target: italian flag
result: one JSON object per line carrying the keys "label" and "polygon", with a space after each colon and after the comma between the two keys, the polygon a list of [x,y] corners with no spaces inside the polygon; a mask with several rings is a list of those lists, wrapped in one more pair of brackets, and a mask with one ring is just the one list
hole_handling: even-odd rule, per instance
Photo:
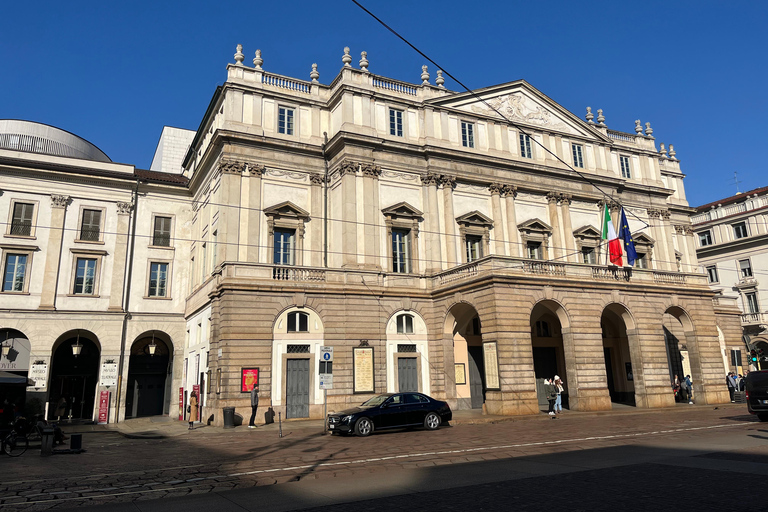
{"label": "italian flag", "polygon": [[622,257],[622,250],[621,243],[615,230],[609,211],[607,203],[604,207],[604,222],[602,232],[602,240],[608,240],[609,258],[610,262],[618,266],[623,266]]}

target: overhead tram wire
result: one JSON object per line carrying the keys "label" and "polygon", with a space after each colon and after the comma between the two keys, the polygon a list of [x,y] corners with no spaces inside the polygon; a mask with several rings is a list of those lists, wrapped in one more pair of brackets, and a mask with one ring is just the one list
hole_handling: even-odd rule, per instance
{"label": "overhead tram wire", "polygon": [[[361,9],[368,14],[394,35],[401,40],[438,69],[442,70],[444,74],[453,80],[472,96],[497,114],[511,126],[515,127],[522,133],[527,136],[540,147],[597,190],[606,198],[616,202],[621,205],[621,202],[615,199],[598,185],[583,173],[577,170],[533,137],[522,127],[505,116],[496,108],[491,105],[452,74],[444,67],[440,65],[382,20],[361,4],[356,0],[350,0]],[[633,216],[646,227],[650,227],[650,225],[630,211],[629,213]]]}

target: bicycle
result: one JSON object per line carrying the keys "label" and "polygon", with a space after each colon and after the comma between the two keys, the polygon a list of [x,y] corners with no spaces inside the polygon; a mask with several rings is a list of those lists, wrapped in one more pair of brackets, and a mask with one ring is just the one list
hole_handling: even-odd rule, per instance
{"label": "bicycle", "polygon": [[17,457],[23,454],[27,449],[29,443],[27,437],[18,433],[13,428],[7,435],[3,436],[1,442],[3,452],[12,457]]}

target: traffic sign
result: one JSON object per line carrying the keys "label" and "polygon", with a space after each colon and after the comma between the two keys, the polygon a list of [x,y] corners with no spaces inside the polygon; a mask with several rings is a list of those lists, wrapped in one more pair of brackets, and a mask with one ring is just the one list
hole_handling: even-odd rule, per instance
{"label": "traffic sign", "polygon": [[322,361],[331,362],[333,361],[333,347],[331,346],[321,346],[320,349],[320,356]]}
{"label": "traffic sign", "polygon": [[325,373],[319,375],[319,379],[320,389],[326,390],[333,389],[333,373]]}

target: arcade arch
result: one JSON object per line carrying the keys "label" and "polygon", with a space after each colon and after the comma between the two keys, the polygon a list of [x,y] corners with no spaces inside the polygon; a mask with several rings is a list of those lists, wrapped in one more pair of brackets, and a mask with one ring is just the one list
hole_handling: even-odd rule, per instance
{"label": "arcade arch", "polygon": [[700,375],[696,368],[692,366],[691,362],[694,358],[695,344],[695,332],[693,324],[688,313],[678,306],[671,306],[664,312],[662,322],[665,340],[669,371],[670,387],[674,384],[675,375],[681,380],[690,374],[695,388],[700,385]]}
{"label": "arcade arch", "polygon": [[93,419],[95,399],[97,394],[101,345],[96,335],[88,330],[76,329],[62,334],[54,344],[52,354],[48,415],[49,419],[73,421],[88,421]]}
{"label": "arcade arch", "polygon": [[172,395],[171,382],[173,345],[169,336],[162,331],[153,330],[145,332],[136,338],[131,346],[130,351],[125,407],[125,418],[133,418],[169,414]]}
{"label": "arcade arch", "polygon": [[635,324],[628,310],[622,305],[613,302],[604,308],[601,319],[601,327],[607,383],[611,402],[636,406],[636,382],[630,345],[629,332],[634,332]]}
{"label": "arcade arch", "polygon": [[540,408],[547,408],[548,404],[544,387],[545,380],[558,375],[564,382],[564,390],[562,396],[562,404],[564,408],[569,408],[569,386],[574,384],[567,376],[564,336],[570,326],[570,321],[564,307],[554,300],[542,300],[533,307],[530,318],[531,337],[537,397]]}
{"label": "arcade arch", "polygon": [[448,378],[454,378],[457,401],[457,409],[477,409],[483,407],[487,388],[485,377],[483,351],[482,329],[480,319],[476,309],[468,303],[460,302],[451,307],[446,317],[444,328],[445,336],[450,337],[453,343],[454,359],[455,364],[453,373],[447,368]]}

